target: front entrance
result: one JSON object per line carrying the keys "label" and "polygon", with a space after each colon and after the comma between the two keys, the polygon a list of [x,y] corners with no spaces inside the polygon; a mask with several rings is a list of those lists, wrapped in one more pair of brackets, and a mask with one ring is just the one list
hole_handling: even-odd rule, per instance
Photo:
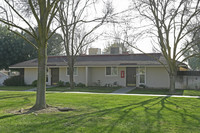
{"label": "front entrance", "polygon": [[59,68],[51,68],[51,85],[56,85],[59,81]]}
{"label": "front entrance", "polygon": [[126,70],[126,86],[136,86],[136,68],[134,67],[127,67]]}

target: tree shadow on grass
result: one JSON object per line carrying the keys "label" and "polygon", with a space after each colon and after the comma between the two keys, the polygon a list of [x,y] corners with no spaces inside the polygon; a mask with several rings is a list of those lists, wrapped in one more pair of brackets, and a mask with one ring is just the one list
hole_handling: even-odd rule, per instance
{"label": "tree shadow on grass", "polygon": [[[108,116],[114,114],[118,115],[117,116],[115,120],[111,120],[113,121],[108,125],[102,128],[99,132],[111,132],[116,131],[115,128],[127,120],[131,120],[130,118],[131,116],[134,120],[138,120],[138,118],[136,118],[137,114],[138,113],[134,110],[140,109],[144,110],[145,115],[144,124],[143,126],[147,126],[143,128],[139,127],[142,129],[146,132],[152,132],[152,130],[157,130],[155,131],[158,132],[162,132],[163,121],[170,121],[165,117],[167,116],[163,116],[164,112],[162,111],[169,111],[170,113],[171,114],[180,116],[182,120],[182,123],[188,123],[188,128],[189,126],[189,122],[191,126],[192,125],[191,121],[187,121],[186,117],[188,117],[193,120],[200,124],[200,119],[198,116],[190,114],[185,108],[180,106],[167,97],[155,97],[157,98],[153,98],[140,102],[126,105],[108,109],[98,111],[90,113],[86,113],[81,115],[75,116],[67,117],[68,120],[73,119],[71,123],[74,125],[75,128],[79,128],[81,126],[85,127],[84,126],[87,122],[87,121],[91,120],[98,125],[98,118],[102,118],[104,116]],[[153,124],[157,123],[157,127],[156,129],[152,129],[153,125]],[[134,125],[132,125],[133,127],[131,131],[131,127],[127,132],[129,132],[135,130]],[[131,122],[126,122],[131,126],[131,123],[136,124],[138,123],[133,121]],[[155,111],[151,111],[154,107]],[[97,118],[96,121],[92,119]],[[193,125],[196,126],[196,124]],[[139,128],[138,131],[140,130]]]}
{"label": "tree shadow on grass", "polygon": [[12,114],[8,115],[0,116],[0,120],[11,117],[16,116],[15,114]]}
{"label": "tree shadow on grass", "polygon": [[8,95],[4,95],[0,97],[0,108],[1,110],[5,108],[6,107],[13,107],[17,106],[16,107],[24,104],[31,103],[31,101],[32,100],[28,99],[32,97],[36,95],[34,94],[25,94],[27,95],[19,94],[6,94]]}
{"label": "tree shadow on grass", "polygon": [[[157,111],[157,130],[160,131],[161,131],[161,125],[162,125],[161,121],[165,120],[162,114],[163,111],[168,111],[175,116],[179,116],[181,119],[182,123],[186,123],[184,124],[188,126],[189,129],[192,126],[197,126],[199,124],[200,124],[200,118],[198,116],[194,115],[192,115],[189,111],[188,113],[187,109],[180,105],[176,103],[177,102],[168,98],[170,97],[165,97],[161,99],[158,103],[162,104],[161,105],[160,109],[158,110]],[[193,120],[194,120],[193,122],[193,123],[189,120],[186,119],[189,118]],[[195,124],[194,122],[195,121],[196,121]],[[197,124],[196,123],[196,122],[199,123]],[[178,117],[177,118],[178,120]]]}
{"label": "tree shadow on grass", "polygon": [[[61,132],[59,131],[65,132],[63,131],[70,132],[87,132],[87,130],[91,130],[88,132],[101,132],[99,133],[106,132],[110,133],[113,132],[163,132],[163,121],[170,121],[170,119],[168,120],[165,113],[166,111],[173,115],[179,115],[182,120],[182,124],[188,124],[188,127],[193,126],[195,127],[197,124],[193,123],[185,118],[188,117],[193,120],[200,124],[200,119],[198,116],[194,115],[187,111],[187,109],[178,104],[173,98],[165,97],[155,97],[135,103],[131,103],[124,105],[111,108],[104,109],[96,111],[89,110],[89,112],[76,115],[81,112],[75,112],[75,115],[63,113],[50,114],[42,117],[49,120],[42,122],[34,122],[27,126],[21,124],[24,132],[30,132],[37,128],[36,132],[41,129],[48,128],[48,131],[55,131]],[[165,129],[169,132],[170,132],[170,129]],[[167,127],[171,125],[165,125]],[[156,128],[155,126],[156,123]]]}
{"label": "tree shadow on grass", "polygon": [[13,98],[19,98],[28,97],[35,96],[35,94],[6,94],[8,95],[4,95],[0,97],[0,100],[3,100]]}
{"label": "tree shadow on grass", "polygon": [[23,107],[29,105],[30,105],[31,101],[30,98],[36,95],[34,94],[14,94],[10,93],[12,94],[6,94],[6,95],[4,94],[0,96],[0,111],[2,111],[7,114],[8,112],[9,114],[10,115],[6,115],[0,116],[0,120],[3,119],[10,117],[12,117],[20,114],[13,113],[18,109],[19,112],[19,107]]}
{"label": "tree shadow on grass", "polygon": [[[134,115],[136,115],[136,112],[134,112],[135,109],[142,108],[140,107],[146,108],[145,106],[162,98],[164,97],[158,97],[154,98],[143,101],[136,103],[125,105],[107,109],[96,111],[91,112],[77,115],[68,116],[61,114],[50,115],[52,116],[50,117],[57,117],[58,119],[50,121],[45,123],[45,125],[50,125],[53,123],[61,124],[65,127],[63,128],[68,128],[67,132],[68,130],[68,133],[70,129],[76,132],[82,130],[79,128],[83,127],[83,128],[88,126],[88,125],[88,123],[92,125],[90,125],[89,126],[91,126],[99,128],[99,126],[100,126],[100,129],[96,131],[99,132],[113,132],[118,125],[123,121],[129,120],[129,116],[133,118],[134,120]],[[116,114],[116,118],[113,120],[112,118],[110,123],[104,126],[102,126],[97,124],[100,122],[106,121],[105,117],[109,117],[109,115],[114,115],[112,114]],[[34,128],[33,127],[29,129],[27,127],[25,131],[26,132],[30,132],[30,129]],[[35,127],[40,126],[37,124],[36,124],[31,125]],[[57,127],[52,125],[47,127],[50,128]],[[148,107],[149,108],[155,105],[152,105]]]}

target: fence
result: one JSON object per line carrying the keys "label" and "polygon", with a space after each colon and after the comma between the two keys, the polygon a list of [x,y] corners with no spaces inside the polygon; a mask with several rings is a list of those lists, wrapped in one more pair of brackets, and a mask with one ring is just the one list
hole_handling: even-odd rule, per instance
{"label": "fence", "polygon": [[187,89],[200,89],[200,71],[178,71],[177,73],[176,84],[176,88]]}

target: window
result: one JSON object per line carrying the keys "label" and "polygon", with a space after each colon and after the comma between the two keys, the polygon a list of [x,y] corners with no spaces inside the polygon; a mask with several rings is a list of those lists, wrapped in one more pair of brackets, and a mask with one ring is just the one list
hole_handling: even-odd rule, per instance
{"label": "window", "polygon": [[118,75],[118,71],[117,67],[106,67],[106,75],[109,76],[117,76]]}
{"label": "window", "polygon": [[48,78],[49,74],[48,68],[46,68],[46,82],[48,82]]}
{"label": "window", "polygon": [[146,68],[142,67],[140,68],[139,69],[139,84],[145,84],[146,82]]}
{"label": "window", "polygon": [[[72,75],[78,75],[78,68],[76,67],[74,67],[74,74]],[[69,75],[69,67],[67,67],[67,75]]]}
{"label": "window", "polygon": [[111,75],[111,67],[106,67],[106,75]]}

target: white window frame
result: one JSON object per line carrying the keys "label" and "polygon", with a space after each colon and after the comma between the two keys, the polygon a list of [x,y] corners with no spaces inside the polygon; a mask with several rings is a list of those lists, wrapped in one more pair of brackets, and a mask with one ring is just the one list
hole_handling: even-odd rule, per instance
{"label": "white window frame", "polygon": [[[105,67],[105,75],[106,76],[118,76],[118,67],[112,66],[109,66]],[[109,67],[111,68],[111,75],[107,75],[107,70],[106,72],[107,69],[106,68]],[[116,75],[112,75],[112,72],[113,68],[116,68],[117,72]]]}
{"label": "white window frame", "polygon": [[[139,85],[146,85],[146,67],[139,67],[138,74],[138,79],[139,77],[138,81],[139,79]],[[144,83],[141,83],[140,80],[140,76],[143,75],[144,75]],[[144,74],[140,74],[140,70],[143,69],[144,69]]]}
{"label": "white window frame", "polygon": [[[75,75],[75,70],[74,73],[73,75],[75,76],[78,76],[78,67],[74,67],[74,70],[76,69],[76,73]],[[68,68],[70,67],[66,67],[66,75],[69,76],[68,72]]]}

